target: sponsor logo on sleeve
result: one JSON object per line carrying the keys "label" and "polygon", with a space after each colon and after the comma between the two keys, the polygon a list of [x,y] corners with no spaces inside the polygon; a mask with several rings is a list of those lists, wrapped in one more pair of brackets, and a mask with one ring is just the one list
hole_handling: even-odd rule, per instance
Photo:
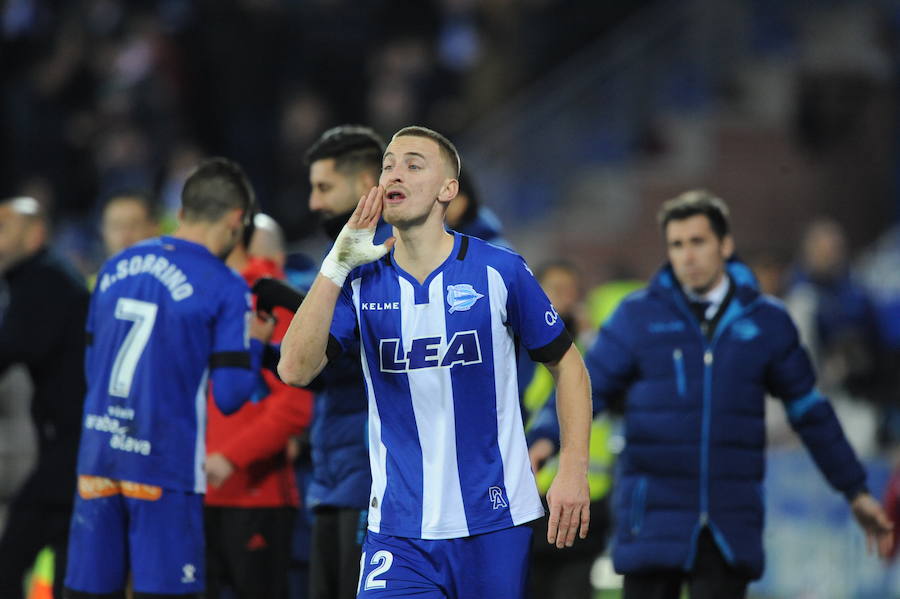
{"label": "sponsor logo on sleeve", "polygon": [[545,321],[547,325],[552,327],[556,324],[559,319],[559,316],[555,308],[551,305],[549,310],[545,312]]}

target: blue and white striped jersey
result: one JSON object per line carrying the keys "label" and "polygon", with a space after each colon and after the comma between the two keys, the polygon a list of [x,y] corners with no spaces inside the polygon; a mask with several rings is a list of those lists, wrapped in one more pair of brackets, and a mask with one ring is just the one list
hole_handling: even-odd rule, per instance
{"label": "blue and white striped jersey", "polygon": [[148,240],[125,250],[108,261],[99,272],[86,326],[90,342],[86,355],[87,390],[78,467],[80,473],[161,486],[168,489],[205,493],[207,485],[204,473],[207,384],[210,365],[250,367],[248,328],[250,293],[243,279],[201,245],[169,236]]}
{"label": "blue and white striped jersey", "polygon": [[543,510],[530,468],[521,417],[516,370],[516,337],[536,360],[547,362],[559,359],[572,343],[561,321],[522,258],[511,251],[457,233],[451,255],[422,284],[398,267],[390,255],[352,271],[338,301],[331,329],[330,358],[359,338],[369,401],[369,447],[373,480],[369,511],[369,529],[382,534],[425,539],[457,538],[502,529],[541,517]]}

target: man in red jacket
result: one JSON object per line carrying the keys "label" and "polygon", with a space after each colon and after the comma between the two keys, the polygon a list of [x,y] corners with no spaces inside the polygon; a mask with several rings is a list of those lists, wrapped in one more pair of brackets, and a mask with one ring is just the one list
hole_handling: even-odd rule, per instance
{"label": "man in red jacket", "polygon": [[[206,467],[208,486],[206,497],[207,598],[216,599],[224,587],[231,587],[240,599],[263,597],[277,599],[286,597],[292,527],[299,496],[293,471],[286,453],[289,438],[308,426],[311,417],[312,397],[310,392],[283,384],[271,371],[263,369],[260,373],[260,383],[256,395],[237,412],[227,417],[216,408],[211,392],[208,404],[207,456]],[[228,258],[228,265],[240,272],[251,286],[262,277],[284,279],[283,266],[285,257],[281,232],[274,220],[262,214],[256,216],[252,242],[239,244]],[[272,339],[273,344],[280,342],[291,320],[292,312],[275,306],[273,315],[277,321]],[[266,248],[266,256],[252,256],[246,248]]]}

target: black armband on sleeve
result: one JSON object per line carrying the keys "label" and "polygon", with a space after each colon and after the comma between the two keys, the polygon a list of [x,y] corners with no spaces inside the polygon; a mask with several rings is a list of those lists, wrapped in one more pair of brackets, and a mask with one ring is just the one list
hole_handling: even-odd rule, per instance
{"label": "black armband on sleeve", "polygon": [[303,388],[309,391],[316,392],[321,392],[325,387],[325,383],[321,374],[316,377],[307,385]]}
{"label": "black armband on sleeve", "polygon": [[856,498],[858,496],[862,494],[871,494],[867,486],[864,482],[862,485],[854,487],[846,491],[845,494],[847,501],[852,503]]}
{"label": "black armband on sleeve", "polygon": [[221,352],[210,355],[209,365],[210,369],[226,367],[251,369],[251,358],[249,352],[243,351],[232,351],[230,352]]}
{"label": "black armband on sleeve", "polygon": [[326,356],[329,362],[333,361],[337,358],[342,354],[344,350],[339,341],[333,336],[329,335],[326,351]]}
{"label": "black armband on sleeve", "polygon": [[536,349],[529,349],[528,352],[532,360],[543,363],[550,363],[558,361],[566,352],[572,344],[572,338],[567,330],[563,330],[558,337],[544,346]]}
{"label": "black armband on sleeve", "polygon": [[276,279],[270,278],[260,278],[253,286],[252,290],[257,299],[257,309],[271,313],[273,308],[277,306],[285,308],[293,312],[297,311],[305,297],[302,293],[298,292],[289,285]]}
{"label": "black armband on sleeve", "polygon": [[265,343],[263,351],[261,364],[263,368],[270,371],[280,379],[277,370],[278,363],[280,359],[280,347]]}

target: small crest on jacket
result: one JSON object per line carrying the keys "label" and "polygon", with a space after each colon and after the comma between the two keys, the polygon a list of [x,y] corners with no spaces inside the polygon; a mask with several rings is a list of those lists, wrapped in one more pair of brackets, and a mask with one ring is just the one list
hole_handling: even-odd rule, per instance
{"label": "small crest on jacket", "polygon": [[732,335],[736,338],[743,341],[749,341],[757,337],[760,333],[759,327],[751,320],[746,318],[736,321],[732,326]]}
{"label": "small crest on jacket", "polygon": [[652,322],[648,324],[648,332],[656,334],[665,333],[680,332],[685,330],[685,323],[681,321],[671,321],[667,322]]}
{"label": "small crest on jacket", "polygon": [[471,284],[447,285],[447,295],[446,300],[449,306],[449,312],[452,313],[458,311],[467,311],[472,308],[476,301],[484,296],[476,291]]}

